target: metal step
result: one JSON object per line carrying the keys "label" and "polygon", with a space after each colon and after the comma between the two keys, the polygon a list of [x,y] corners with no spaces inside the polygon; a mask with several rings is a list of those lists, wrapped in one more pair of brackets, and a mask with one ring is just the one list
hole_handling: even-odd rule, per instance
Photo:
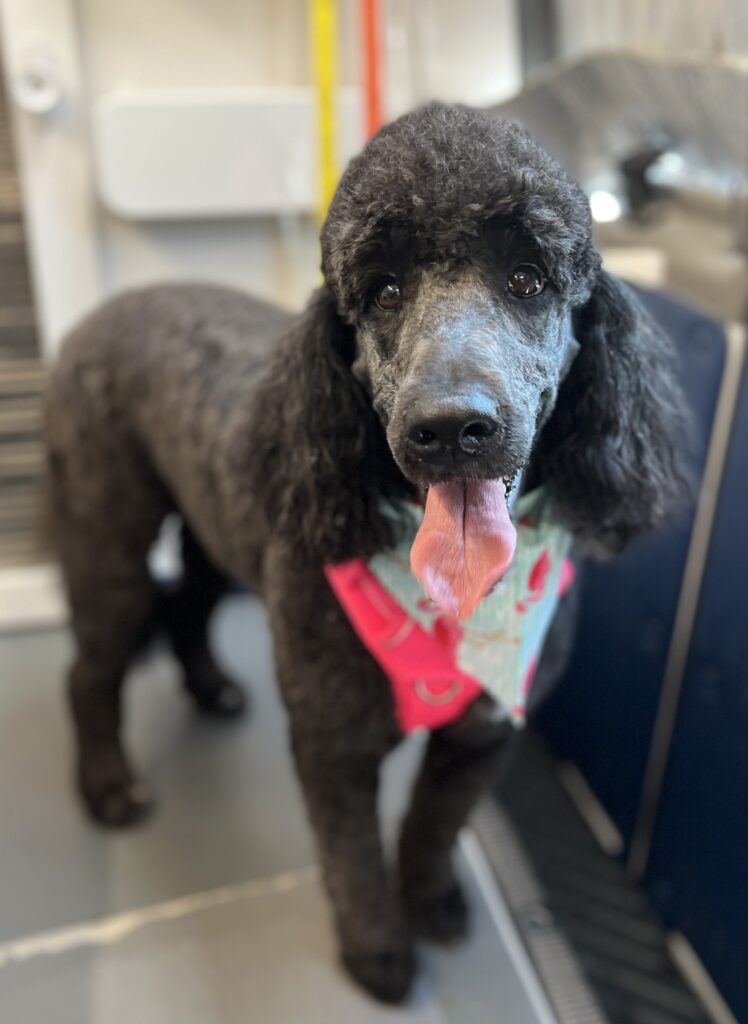
{"label": "metal step", "polygon": [[49,555],[44,549],[37,536],[33,532],[22,536],[12,536],[7,539],[0,535],[0,568],[13,568],[44,563],[49,561]]}
{"label": "metal step", "polygon": [[649,907],[645,892],[627,876],[623,864],[604,853],[583,819],[561,780],[559,765],[536,735],[527,730],[493,800],[485,803],[474,822],[482,844],[561,1024],[709,1024],[710,1017],[679,973],[670,956],[666,931]]}
{"label": "metal step", "polygon": [[0,399],[0,440],[8,436],[26,435],[33,434],[39,436],[43,422],[43,415],[40,403],[36,397],[20,396],[11,396]]}
{"label": "metal step", "polygon": [[37,333],[34,301],[22,214],[21,189],[16,169],[8,110],[3,88],[3,75],[0,67],[0,566],[21,565],[39,561],[43,553],[39,539],[38,514],[43,458],[41,437],[42,417],[42,399],[47,372],[41,362]]}
{"label": "metal step", "polygon": [[44,455],[41,440],[16,442],[9,444],[0,444],[0,481],[9,480],[17,480],[31,477],[37,479],[41,476]]}
{"label": "metal step", "polygon": [[47,372],[41,363],[31,359],[27,360],[0,359],[0,398],[24,395],[41,396],[45,387]]}
{"label": "metal step", "polygon": [[14,174],[11,174],[8,170],[0,171],[0,209],[6,213],[11,212],[17,215],[21,213],[21,197],[19,184]]}
{"label": "metal step", "polygon": [[38,360],[38,340],[35,326],[31,325],[27,327],[18,327],[11,329],[0,327],[0,361],[4,362],[15,361],[26,362]]}

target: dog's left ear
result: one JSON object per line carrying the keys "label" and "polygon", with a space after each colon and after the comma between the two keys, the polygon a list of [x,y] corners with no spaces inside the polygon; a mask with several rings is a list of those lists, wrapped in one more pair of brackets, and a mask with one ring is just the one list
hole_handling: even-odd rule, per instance
{"label": "dog's left ear", "polygon": [[288,335],[261,399],[266,421],[275,424],[272,441],[267,450],[268,461],[261,484],[282,531],[321,562],[335,562],[377,551],[392,542],[392,523],[379,509],[382,497],[397,495],[401,478],[388,451],[381,422],[351,368],[355,347],[354,330],[339,317],[331,291],[325,284],[311,298],[306,309]]}
{"label": "dog's left ear", "polygon": [[604,271],[600,273],[588,302],[574,314],[574,333],[581,347],[559,391],[556,407],[538,443],[539,474],[550,486],[559,518],[577,535],[600,553],[620,551],[635,535],[656,527],[685,501],[690,492],[686,461],[690,428],[686,402],[676,378],[676,358],[670,342],[641,306],[631,289]]}

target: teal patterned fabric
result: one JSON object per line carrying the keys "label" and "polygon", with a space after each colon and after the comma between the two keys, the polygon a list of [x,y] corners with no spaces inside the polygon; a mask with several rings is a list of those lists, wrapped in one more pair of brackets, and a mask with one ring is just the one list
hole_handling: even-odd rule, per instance
{"label": "teal patterned fabric", "polygon": [[512,565],[493,593],[483,600],[471,617],[458,623],[444,615],[424,594],[409,566],[410,548],[423,516],[423,508],[414,504],[405,511],[412,527],[395,550],[372,558],[369,563],[370,570],[410,616],[430,632],[439,631],[452,637],[458,666],[478,681],[503,707],[516,722],[523,722],[526,699],[545,637],[557,607],[560,595],[571,582],[573,571],[567,558],[571,544],[571,535],[551,519],[548,500],[541,488],[518,498],[513,509],[513,517],[517,530],[517,545]]}

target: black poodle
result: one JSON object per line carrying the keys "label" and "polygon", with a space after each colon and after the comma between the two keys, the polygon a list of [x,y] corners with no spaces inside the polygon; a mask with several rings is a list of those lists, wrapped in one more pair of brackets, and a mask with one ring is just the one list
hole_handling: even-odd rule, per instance
{"label": "black poodle", "polygon": [[[71,611],[76,650],[69,689],[78,745],[79,788],[93,817],[110,826],[128,825],[148,812],[151,797],[124,753],[121,732],[121,690],[125,671],[157,619],[168,634],[188,691],[205,712],[228,716],[242,710],[243,692],[219,670],[207,646],[206,623],[229,578],[261,593],[269,611],[280,687],[289,714],[292,746],[332,903],[345,965],[364,988],[387,1002],[404,999],[415,971],[413,935],[448,941],[464,932],[466,909],[450,862],[455,836],[495,771],[508,728],[488,696],[475,700],[457,723],[432,732],[401,838],[396,884],[387,871],[377,824],[377,780],[382,759],[400,739],[389,681],[356,635],[326,581],[324,566],[381,553],[397,541],[398,521],[384,512],[448,484],[463,492],[544,485],[555,516],[589,551],[611,553],[662,521],[685,491],[680,449],[685,413],[668,344],[626,287],[601,269],[583,191],[520,127],[461,108],[430,104],[381,130],[345,171],[322,232],[324,282],[298,319],[240,293],[205,285],[151,287],[113,299],[73,331],[63,347],[50,390],[47,421],[50,509]],[[184,573],[178,588],[162,594],[149,575],[146,557],[165,516],[176,509],[184,523]]]}

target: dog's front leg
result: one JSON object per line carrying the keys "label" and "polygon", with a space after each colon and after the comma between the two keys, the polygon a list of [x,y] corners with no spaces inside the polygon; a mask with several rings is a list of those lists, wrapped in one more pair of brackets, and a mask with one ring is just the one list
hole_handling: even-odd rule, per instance
{"label": "dog's front leg", "polygon": [[297,563],[291,576],[282,571],[280,559],[268,574],[266,596],[274,638],[279,684],[290,716],[293,753],[308,812],[315,835],[324,881],[332,902],[343,962],[356,981],[375,997],[387,1002],[401,1002],[408,993],[415,969],[414,956],[396,887],[386,871],[376,807],[380,762],[398,738],[388,682],[358,640],[327,585],[321,570],[300,571]]}
{"label": "dog's front leg", "polygon": [[409,990],[415,968],[413,950],[405,928],[400,904],[386,871],[377,820],[378,759],[370,755],[359,756],[330,749],[330,743],[324,739],[304,736],[294,740],[294,753],[309,815],[315,832],[325,884],[332,902],[341,948],[343,962],[356,981],[377,998],[394,1003],[402,1001]]}
{"label": "dog's front leg", "polygon": [[493,714],[494,704],[489,696],[481,696],[457,724],[432,733],[413,792],[411,808],[404,822],[400,844],[400,868],[402,893],[410,924],[415,933],[429,940],[448,943],[463,937],[467,929],[467,906],[452,866],[452,854],[457,836],[479,798],[488,790],[499,774],[513,729],[508,722],[497,721]]}

